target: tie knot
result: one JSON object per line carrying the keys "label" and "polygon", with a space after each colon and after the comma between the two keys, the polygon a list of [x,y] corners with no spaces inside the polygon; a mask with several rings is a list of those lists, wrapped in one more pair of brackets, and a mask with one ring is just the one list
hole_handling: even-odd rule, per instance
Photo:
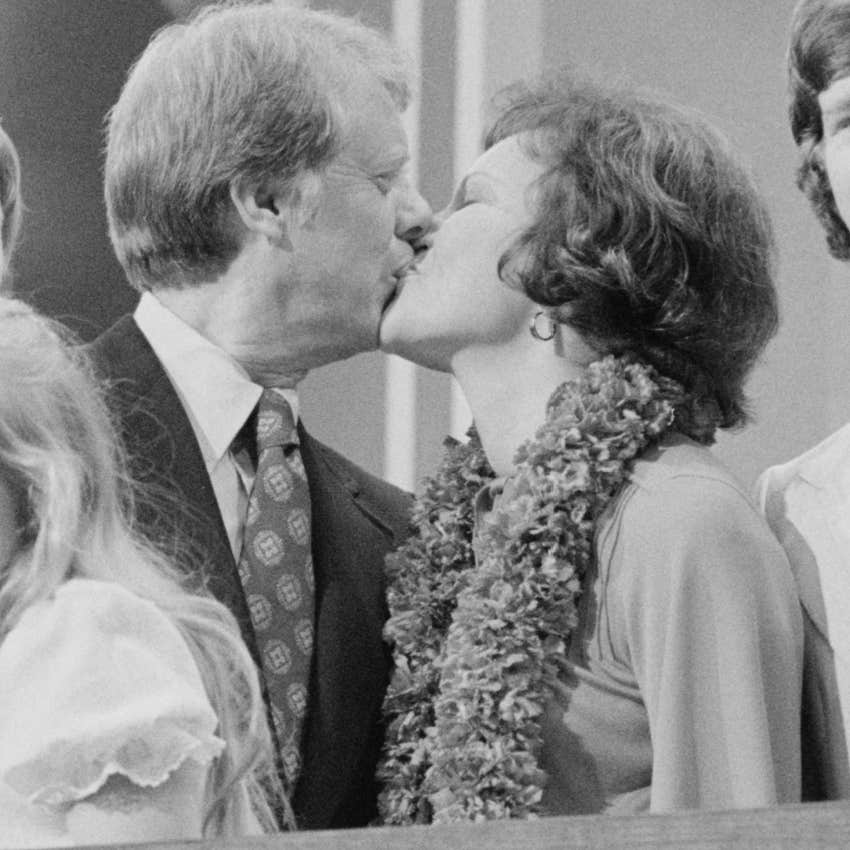
{"label": "tie knot", "polygon": [[285,447],[298,444],[298,435],[291,406],[283,396],[273,389],[266,388],[263,392],[258,405],[256,432],[257,452],[273,446],[281,446]]}

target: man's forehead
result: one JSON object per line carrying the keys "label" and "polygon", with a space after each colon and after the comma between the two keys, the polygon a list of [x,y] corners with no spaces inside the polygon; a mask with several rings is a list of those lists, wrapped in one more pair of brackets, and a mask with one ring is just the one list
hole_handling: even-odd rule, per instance
{"label": "man's forehead", "polygon": [[393,172],[400,172],[411,162],[406,139],[396,140],[383,136],[374,129],[367,133],[353,132],[346,138],[336,158],[337,162],[352,165],[364,170],[384,173]]}
{"label": "man's forehead", "polygon": [[401,168],[409,158],[408,139],[401,120],[401,114],[387,91],[382,86],[374,85],[356,86],[347,100],[343,138],[340,154],[340,158],[353,158],[369,164],[380,164],[388,170],[394,167]]}

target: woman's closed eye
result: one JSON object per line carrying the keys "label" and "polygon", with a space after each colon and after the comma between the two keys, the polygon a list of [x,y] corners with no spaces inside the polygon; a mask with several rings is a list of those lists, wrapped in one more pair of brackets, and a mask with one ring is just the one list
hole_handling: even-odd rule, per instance
{"label": "woman's closed eye", "polygon": [[485,201],[475,196],[467,196],[462,198],[459,203],[455,205],[455,210],[458,211],[474,205],[485,203]]}

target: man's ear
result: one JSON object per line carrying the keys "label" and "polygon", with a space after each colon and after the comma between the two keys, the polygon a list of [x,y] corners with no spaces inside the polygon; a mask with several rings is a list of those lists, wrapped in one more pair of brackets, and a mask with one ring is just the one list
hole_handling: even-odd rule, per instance
{"label": "man's ear", "polygon": [[320,179],[314,173],[309,173],[298,179],[295,185],[273,180],[258,182],[250,182],[240,178],[232,180],[230,186],[231,200],[238,215],[247,229],[265,237],[271,242],[284,250],[292,251],[292,238],[296,230],[308,224],[315,214],[320,188]]}
{"label": "man's ear", "polygon": [[230,184],[230,196],[235,210],[244,225],[250,232],[264,237],[274,244],[286,250],[292,250],[288,224],[289,217],[286,200],[282,189],[272,181],[249,181],[243,178],[234,178]]}

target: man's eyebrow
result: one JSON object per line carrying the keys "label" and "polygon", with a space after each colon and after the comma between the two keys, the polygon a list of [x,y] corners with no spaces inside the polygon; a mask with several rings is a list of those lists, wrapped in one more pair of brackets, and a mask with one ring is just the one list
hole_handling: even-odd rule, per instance
{"label": "man's eyebrow", "polygon": [[376,170],[385,173],[400,173],[410,162],[410,153],[398,151],[390,154],[375,163]]}

